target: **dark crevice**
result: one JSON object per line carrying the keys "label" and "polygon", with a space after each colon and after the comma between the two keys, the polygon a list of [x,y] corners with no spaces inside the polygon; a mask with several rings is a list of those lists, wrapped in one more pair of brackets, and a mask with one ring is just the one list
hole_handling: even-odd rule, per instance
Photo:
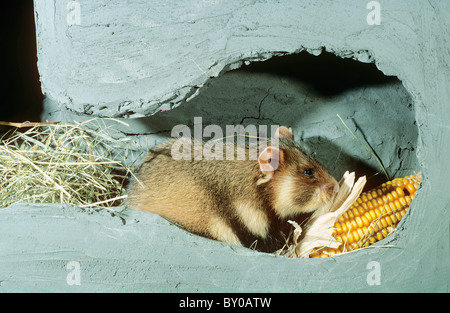
{"label": "dark crevice", "polygon": [[310,86],[313,91],[321,96],[328,97],[334,96],[355,88],[364,88],[365,86],[382,85],[388,84],[397,81],[396,76],[386,76],[378,69],[374,63],[363,63],[350,59],[341,58],[331,53],[325,52],[318,56],[312,55],[306,52],[284,56],[275,57],[263,62],[255,62],[241,68],[240,70],[255,73],[261,73],[274,74],[295,79]]}

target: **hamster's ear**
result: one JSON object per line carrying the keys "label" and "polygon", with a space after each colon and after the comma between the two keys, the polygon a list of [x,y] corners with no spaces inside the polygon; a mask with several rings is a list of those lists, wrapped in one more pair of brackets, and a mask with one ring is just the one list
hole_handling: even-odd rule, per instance
{"label": "hamster's ear", "polygon": [[285,138],[294,139],[294,136],[290,130],[283,126],[280,126],[276,131],[274,136],[276,137],[274,138]]}
{"label": "hamster's ear", "polygon": [[[265,175],[265,182],[271,179],[274,175],[280,163],[284,162],[284,155],[283,151],[273,146],[268,146],[270,147],[265,148],[263,152],[259,155],[258,160],[261,172]],[[259,182],[258,184],[263,183]]]}

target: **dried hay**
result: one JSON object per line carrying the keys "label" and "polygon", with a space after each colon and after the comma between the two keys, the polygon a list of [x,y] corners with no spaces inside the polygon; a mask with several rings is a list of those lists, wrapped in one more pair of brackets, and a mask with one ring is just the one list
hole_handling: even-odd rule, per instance
{"label": "dried hay", "polygon": [[[39,203],[59,203],[82,206],[94,206],[109,207],[121,205],[124,197],[125,187],[132,172],[132,168],[124,165],[118,159],[128,157],[130,152],[124,141],[128,138],[114,139],[108,134],[108,130],[115,125],[107,126],[103,119],[95,118],[81,123],[68,124],[48,123],[21,123],[20,125],[8,124],[15,127],[0,137],[0,207],[6,207],[16,202]],[[22,133],[18,127],[30,127]],[[118,123],[123,122],[112,120]]]}

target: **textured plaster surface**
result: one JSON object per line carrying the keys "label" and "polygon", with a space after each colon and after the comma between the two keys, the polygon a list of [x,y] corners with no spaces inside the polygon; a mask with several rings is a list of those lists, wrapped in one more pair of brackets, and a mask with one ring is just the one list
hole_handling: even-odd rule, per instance
{"label": "textured plaster surface", "polygon": [[[177,6],[162,0],[149,5],[147,1],[81,1],[81,25],[67,26],[66,2],[53,0],[35,2],[38,43],[38,64],[44,93],[53,104],[48,105],[48,117],[69,119],[71,112],[105,116],[142,118],[130,120],[131,130],[117,129],[117,136],[146,134],[135,139],[142,147],[150,137],[149,146],[164,138],[173,123],[192,121],[191,116],[204,116],[204,123],[273,123],[291,126],[298,137],[328,165],[336,176],[355,158],[379,172],[377,165],[356,142],[347,147],[350,140],[335,116],[339,113],[352,129],[369,142],[394,176],[407,174],[412,170],[421,170],[425,178],[410,210],[394,234],[374,247],[323,260],[288,259],[212,241],[187,233],[156,215],[130,211],[120,214],[55,205],[37,205],[19,204],[0,210],[0,291],[260,291],[264,292],[359,291],[448,291],[449,273],[449,215],[450,199],[445,189],[449,185],[450,125],[449,59],[450,7],[449,1],[381,1],[381,26],[371,26],[366,23],[367,10],[365,1],[336,2],[332,1],[177,1]],[[230,104],[226,87],[246,77],[244,73],[224,72],[251,61],[263,61],[273,56],[297,53],[304,50],[316,55],[325,50],[340,57],[353,58],[360,62],[373,62],[383,74],[396,76],[400,82],[390,82],[386,85],[352,89],[326,99],[307,93],[308,88],[284,78],[252,76],[246,79],[247,92],[255,91],[254,101],[238,109]],[[70,260],[81,264],[81,286],[67,285],[67,264]],[[380,285],[371,285],[369,263],[375,261],[380,265]],[[398,129],[390,126],[390,119],[404,123]]]}
{"label": "textured plaster surface", "polygon": [[80,1],[79,25],[68,25],[67,19],[77,12],[67,9],[67,1],[35,1],[38,41],[39,69],[44,93],[73,111],[104,116],[141,116],[176,107],[186,98],[191,98],[210,77],[214,77],[227,70],[239,67],[246,62],[265,60],[276,55],[283,55],[306,50],[316,55],[321,53],[324,47],[342,57],[352,57],[362,62],[373,62],[375,57],[386,74],[399,74],[398,64],[392,55],[405,53],[403,47],[417,44],[414,16],[409,13],[416,10],[404,1],[383,6],[383,24],[379,27],[367,25],[366,18],[369,12],[362,1],[351,1],[346,4],[327,1],[232,1],[210,0],[179,1],[171,5],[164,1],[134,0],[132,4],[121,1]]}

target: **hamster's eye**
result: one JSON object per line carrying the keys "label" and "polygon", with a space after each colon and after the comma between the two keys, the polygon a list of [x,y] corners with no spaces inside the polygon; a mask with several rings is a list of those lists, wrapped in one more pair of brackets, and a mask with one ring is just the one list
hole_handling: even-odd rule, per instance
{"label": "hamster's eye", "polygon": [[313,169],[311,168],[306,168],[308,169],[304,169],[302,173],[307,176],[311,177],[315,177],[315,173]]}

